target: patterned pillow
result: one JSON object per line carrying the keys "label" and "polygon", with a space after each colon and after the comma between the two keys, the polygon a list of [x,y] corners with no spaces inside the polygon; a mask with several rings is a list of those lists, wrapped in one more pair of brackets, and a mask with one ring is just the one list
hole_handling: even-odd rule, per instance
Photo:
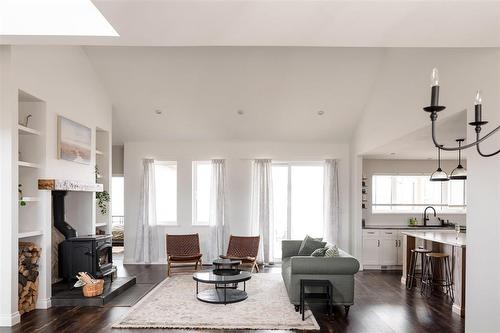
{"label": "patterned pillow", "polygon": [[337,245],[333,245],[333,246],[328,247],[324,255],[326,257],[334,257],[339,256],[339,251]]}
{"label": "patterned pillow", "polygon": [[310,256],[316,249],[325,247],[326,243],[326,242],[319,241],[307,235],[306,235],[300,247],[298,254],[300,256]]}
{"label": "patterned pillow", "polygon": [[313,251],[314,252],[310,255],[312,256],[317,257],[322,257],[326,254],[324,253],[329,249],[326,247],[322,247],[324,248],[319,248]]}

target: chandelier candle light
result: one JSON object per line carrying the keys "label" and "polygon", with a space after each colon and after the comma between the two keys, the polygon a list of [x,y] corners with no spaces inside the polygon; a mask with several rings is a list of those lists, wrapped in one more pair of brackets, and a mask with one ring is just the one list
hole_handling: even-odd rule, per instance
{"label": "chandelier candle light", "polygon": [[[482,137],[480,137],[481,128],[489,122],[482,120],[482,98],[481,93],[478,89],[475,99],[475,120],[468,124],[475,127],[476,137],[476,141],[465,145],[461,145],[464,140],[460,139],[456,141],[460,144],[455,147],[445,147],[437,142],[435,124],[438,117],[438,112],[442,111],[447,107],[439,105],[439,79],[438,70],[434,67],[431,77],[431,105],[423,108],[424,111],[429,112],[432,125],[432,139],[435,146],[438,150],[451,151],[459,151],[470,148],[475,146],[479,154],[484,157],[490,157],[499,154],[500,150],[490,153],[483,153],[480,148],[479,144],[491,136],[500,129],[500,125]],[[465,179],[463,178],[451,178],[454,179]],[[459,156],[460,161],[461,156]]]}

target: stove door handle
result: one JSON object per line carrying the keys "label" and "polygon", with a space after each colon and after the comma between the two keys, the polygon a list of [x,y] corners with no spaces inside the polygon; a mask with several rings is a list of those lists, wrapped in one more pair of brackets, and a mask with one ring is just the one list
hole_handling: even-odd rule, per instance
{"label": "stove door handle", "polygon": [[84,254],[88,256],[93,256],[95,255],[91,252],[85,252]]}

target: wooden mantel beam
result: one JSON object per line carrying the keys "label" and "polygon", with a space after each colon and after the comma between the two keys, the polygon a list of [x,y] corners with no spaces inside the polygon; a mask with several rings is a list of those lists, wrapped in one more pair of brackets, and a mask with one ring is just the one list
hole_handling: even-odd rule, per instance
{"label": "wooden mantel beam", "polygon": [[85,182],[72,180],[50,179],[38,179],[38,189],[41,190],[64,191],[70,191],[93,192],[103,192],[103,184]]}

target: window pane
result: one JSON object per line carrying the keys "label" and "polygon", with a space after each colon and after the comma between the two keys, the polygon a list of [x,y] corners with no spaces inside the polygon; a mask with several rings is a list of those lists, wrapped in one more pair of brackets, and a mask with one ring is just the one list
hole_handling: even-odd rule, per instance
{"label": "window pane", "polygon": [[414,196],[417,184],[416,185],[417,181],[416,177],[406,176],[396,176],[392,177],[394,184],[393,183],[394,189],[394,197],[391,203],[400,204],[411,204],[415,203]]}
{"label": "window pane", "polygon": [[464,190],[465,185],[465,181],[461,180],[452,180],[454,181],[449,181],[448,188],[448,204],[450,205],[457,206],[464,205],[465,203],[465,188]]}
{"label": "window pane", "polygon": [[287,239],[288,204],[288,165],[273,165],[272,168],[273,196],[273,211],[274,233],[275,240],[274,245],[274,255],[276,259],[281,258],[281,244],[282,240]]}
{"label": "window pane", "polygon": [[210,203],[211,179],[212,169],[211,162],[193,162],[194,166],[194,170],[193,174],[195,179],[193,191],[193,202],[195,215],[194,224],[201,225],[209,225]]}
{"label": "window pane", "polygon": [[111,198],[112,208],[112,216],[124,216],[124,177],[112,177],[112,194]]}
{"label": "window pane", "polygon": [[159,224],[177,224],[177,166],[176,162],[157,162],[155,165],[156,200],[156,210],[157,220]]}
{"label": "window pane", "polygon": [[383,176],[377,175],[372,177],[373,191],[372,197],[374,204],[391,204],[391,195],[392,197],[391,190],[392,186],[391,184],[392,180],[392,176]]}
{"label": "window pane", "polygon": [[306,234],[315,237],[323,237],[323,166],[291,166],[291,239],[298,239],[304,238]]}
{"label": "window pane", "polygon": [[372,200],[372,212],[377,213],[400,212],[409,212],[413,213],[420,212],[427,205],[435,206],[436,210],[441,211],[450,211],[450,205],[464,205],[464,192],[463,183],[459,182],[451,182],[447,183],[435,182],[431,182],[428,175],[374,175],[372,178],[373,189]]}

